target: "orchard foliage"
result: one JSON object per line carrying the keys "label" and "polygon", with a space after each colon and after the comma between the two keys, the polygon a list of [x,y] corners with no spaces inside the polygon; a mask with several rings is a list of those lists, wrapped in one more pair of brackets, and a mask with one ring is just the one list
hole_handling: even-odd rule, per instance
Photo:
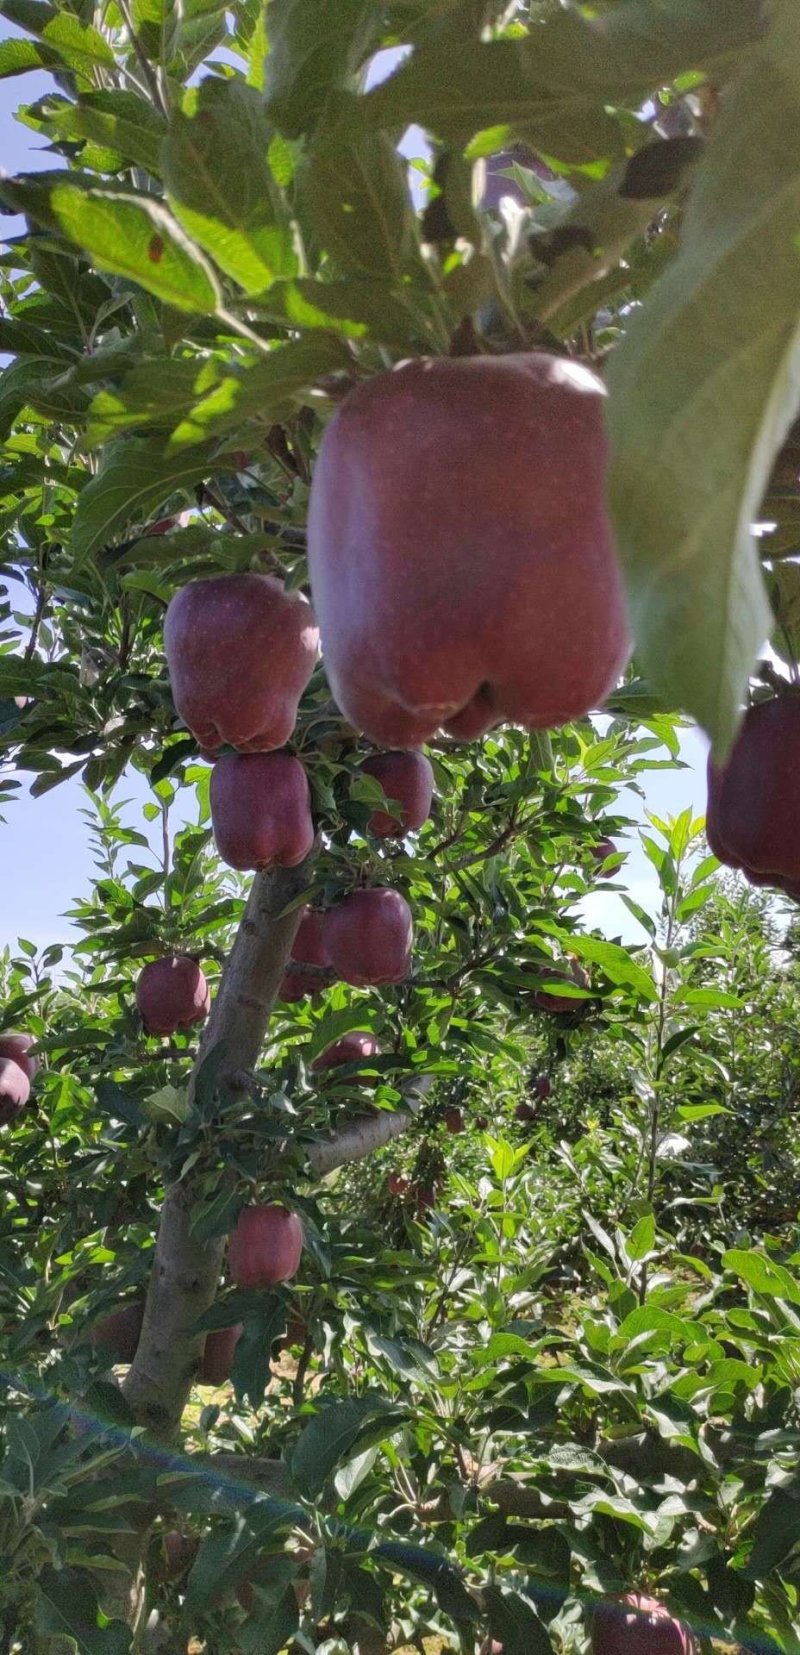
{"label": "orchard foliage", "polygon": [[[30,1655],[207,1650],[377,1655],[403,1650],[587,1655],[596,1605],[636,1592],[665,1604],[702,1649],[799,1650],[798,997],[790,898],[755,893],[720,871],[692,814],[648,819],[641,837],[661,894],[652,914],[625,888],[633,796],[646,799],[649,772],[679,766],[680,709],[698,716],[725,758],[751,674],[759,696],[796,693],[798,666],[796,367],[800,53],[792,0],[530,0],[268,0],[59,4],[6,0],[0,76],[48,70],[53,88],[20,109],[50,168],[0,182],[14,234],[0,258],[1,804],[79,779],[98,877],[72,905],[73,947],[14,942],[0,960],[0,1360],[2,1364],[0,1647]],[[347,394],[402,358],[535,351],[573,356],[607,374],[611,503],[637,654],[602,710],[548,734],[500,725],[469,745],[434,734],[412,798],[342,715],[308,635],[307,509],[323,430]],[[248,783],[285,743],[296,820],[282,841],[250,831],[268,789]],[[256,649],[255,598],[228,634],[195,598],[233,577],[264,597],[265,649]],[[643,939],[629,947],[590,928],[592,891],[619,891]],[[191,987],[189,1015],[153,1018],[146,987],[180,963]],[[190,655],[195,684],[232,674],[225,726],[181,682]],[[16,1086],[14,1031],[32,1035],[41,1065],[26,1104]],[[788,888],[796,879],[726,835],[719,850]],[[411,122],[427,135],[410,169],[396,145]],[[147,794],[138,825],[120,802],[133,773]],[[485,160],[510,193],[486,209]]]}

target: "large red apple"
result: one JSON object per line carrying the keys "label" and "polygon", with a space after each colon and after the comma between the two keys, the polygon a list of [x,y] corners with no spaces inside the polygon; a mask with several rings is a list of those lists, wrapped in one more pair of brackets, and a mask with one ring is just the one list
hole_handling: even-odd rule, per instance
{"label": "large red apple", "polygon": [[299,1268],[303,1246],[303,1230],[299,1215],[276,1205],[258,1205],[244,1208],[231,1235],[229,1245],[229,1264],[232,1281],[240,1288],[257,1289],[272,1286],[292,1278]]}
{"label": "large red apple", "polygon": [[204,1020],[210,1008],[210,991],[203,973],[195,961],[189,957],[169,955],[146,965],[139,976],[136,986],[136,1003],[146,1032],[151,1035],[169,1036],[181,1028],[187,1028]]}
{"label": "large red apple", "polygon": [[210,800],[213,831],[219,854],[228,865],[239,870],[263,869],[271,865],[295,867],[307,857],[313,847],[314,831],[310,807],[310,791],[305,771],[299,760],[286,753],[225,754],[216,761],[211,775]]}
{"label": "large red apple", "polygon": [[9,1032],[0,1035],[0,1058],[11,1058],[23,1071],[32,1084],[41,1062],[37,1056],[29,1055],[30,1048],[36,1044],[36,1038],[32,1035],[22,1032]]}
{"label": "large red apple", "polygon": [[360,767],[363,772],[377,780],[382,787],[387,800],[396,801],[401,807],[399,819],[388,810],[374,809],[368,820],[368,832],[379,838],[400,837],[421,827],[430,815],[433,793],[433,770],[427,758],[420,752],[409,750],[373,755],[364,760]]}
{"label": "large red apple", "polygon": [[385,887],[352,891],[324,914],[323,934],[331,966],[341,980],[357,987],[398,983],[407,976],[410,967],[413,932],[411,909],[399,892]]}
{"label": "large red apple", "polygon": [[291,960],[318,966],[327,966],[329,962],[324,937],[323,914],[316,910],[305,908],[291,950]]}
{"label": "large red apple", "polygon": [[602,383],[586,367],[563,357],[532,353],[489,357],[415,359],[371,379],[350,392],[327,427],[315,471],[309,511],[309,567],[329,680],[340,709],[354,726],[386,746],[420,746],[441,726],[457,737],[471,740],[502,720],[532,728],[556,726],[602,703],[627,661],[630,647],[623,592],[605,501],[606,447]]}
{"label": "large red apple", "polygon": [[592,1655],[693,1655],[695,1645],[687,1629],[671,1616],[666,1608],[656,1600],[640,1593],[630,1593],[620,1599],[600,1604],[595,1611],[592,1626]]}
{"label": "large red apple", "polygon": [[199,1383],[218,1386],[222,1384],[229,1378],[235,1351],[243,1330],[243,1325],[240,1323],[233,1326],[214,1330],[207,1334],[198,1374]]}
{"label": "large red apple", "polygon": [[347,1064],[363,1062],[378,1055],[380,1051],[379,1043],[370,1032],[354,1031],[345,1035],[323,1050],[311,1063],[311,1069],[315,1074]]}
{"label": "large red apple", "polygon": [[535,1006],[540,1010],[556,1014],[564,1014],[584,1010],[586,1001],[558,992],[556,984],[572,982],[585,991],[591,984],[588,975],[578,963],[572,960],[568,966],[562,967],[541,966],[537,968],[537,977],[554,984],[551,989],[537,989],[533,997]]}
{"label": "large red apple", "polygon": [[0,1125],[8,1124],[24,1107],[30,1096],[30,1082],[23,1068],[12,1057],[0,1057]]}
{"label": "large red apple", "polygon": [[465,1129],[464,1117],[460,1108],[454,1106],[447,1109],[443,1117],[445,1126],[448,1132],[455,1135],[462,1133]]}
{"label": "large red apple", "polygon": [[706,833],[711,850],[725,865],[740,869],[754,885],[771,884],[796,896],[800,880],[800,696],[789,693],[748,708],[726,765],[718,769],[709,758]]}
{"label": "large red apple", "polygon": [[131,1363],[135,1357],[142,1326],[144,1307],[142,1301],[133,1301],[96,1322],[91,1331],[91,1341],[94,1346],[107,1351],[120,1363]]}
{"label": "large red apple", "polygon": [[281,748],[289,739],[296,723],[298,702],[310,678],[317,656],[319,634],[311,607],[300,592],[287,592],[280,581],[269,575],[247,572],[217,576],[192,582],[180,589],[171,600],[165,619],[164,640],[174,700],[178,713],[202,747],[213,752],[225,743],[243,751],[260,752]]}

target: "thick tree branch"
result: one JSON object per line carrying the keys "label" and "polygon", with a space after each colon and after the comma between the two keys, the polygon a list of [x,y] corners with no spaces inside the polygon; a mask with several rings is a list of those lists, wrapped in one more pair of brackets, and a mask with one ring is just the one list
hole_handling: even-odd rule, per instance
{"label": "thick tree branch", "polygon": [[310,1169],[316,1177],[322,1177],[340,1166],[366,1157],[404,1133],[412,1125],[424,1097],[433,1084],[433,1076],[421,1075],[407,1088],[405,1095],[407,1107],[396,1111],[382,1111],[377,1114],[355,1118],[339,1131],[311,1146],[308,1158]]}
{"label": "thick tree branch", "polygon": [[[169,1438],[177,1431],[205,1338],[189,1331],[215,1299],[224,1253],[224,1238],[200,1239],[191,1232],[192,1213],[197,1204],[200,1169],[196,1167],[188,1177],[168,1190],[162,1212],[141,1335],[135,1358],[122,1388],[139,1421],[160,1437]],[[296,869],[257,874],[190,1077],[189,1094],[192,1098],[201,1065],[222,1041],[227,1049],[220,1079],[255,1068],[271,1011],[299,923],[300,908],[284,915],[283,910],[301,894],[308,881],[309,860]]]}

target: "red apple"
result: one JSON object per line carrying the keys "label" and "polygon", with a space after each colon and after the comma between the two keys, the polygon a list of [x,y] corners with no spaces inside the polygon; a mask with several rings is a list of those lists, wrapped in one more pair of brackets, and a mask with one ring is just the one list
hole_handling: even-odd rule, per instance
{"label": "red apple", "polygon": [[290,962],[287,966],[281,981],[277,997],[281,1001],[293,1003],[308,997],[314,997],[322,993],[326,985],[317,972],[312,972],[300,965],[295,965]]}
{"label": "red apple", "polygon": [[108,1351],[118,1363],[131,1363],[135,1356],[141,1332],[144,1310],[143,1301],[135,1301],[127,1304],[96,1322],[90,1331],[91,1342],[97,1348]]}
{"label": "red apple", "polygon": [[323,935],[331,966],[340,980],[358,987],[398,983],[407,976],[410,968],[413,931],[411,910],[401,894],[393,889],[375,888],[353,891],[326,912],[323,919]]}
{"label": "red apple", "polygon": [[800,697],[788,693],[748,708],[727,762],[720,769],[709,759],[706,831],[710,849],[725,865],[740,869],[754,885],[771,884],[795,896],[800,882],[800,837],[796,828],[800,817]]}
{"label": "red apple", "polygon": [[5,1125],[15,1118],[28,1102],[30,1095],[30,1082],[22,1066],[10,1057],[0,1057],[0,1125]]}
{"label": "red apple", "polygon": [[217,759],[211,775],[210,794],[212,824],[218,852],[227,865],[239,870],[261,869],[273,865],[295,867],[307,857],[313,847],[314,831],[310,808],[310,791],[306,774],[299,760],[282,751],[277,753],[227,754]]}
{"label": "red apple", "polygon": [[[367,1061],[380,1053],[379,1043],[370,1032],[353,1031],[340,1038],[322,1051],[311,1063],[311,1071],[318,1073],[347,1064]],[[365,1077],[368,1084],[371,1077]]]}
{"label": "red apple", "polygon": [[509,169],[515,164],[527,170],[536,173],[539,178],[551,180],[557,175],[533,152],[525,146],[519,145],[507,150],[498,152],[486,158],[485,169],[485,182],[481,202],[482,209],[498,207],[503,197],[510,197],[519,205],[525,207],[531,204],[528,196],[514,179],[502,176],[503,172]]}
{"label": "red apple", "polygon": [[452,1107],[447,1109],[443,1117],[446,1128],[451,1134],[460,1134],[465,1130],[463,1112],[458,1107]]}
{"label": "red apple", "polygon": [[10,1058],[23,1070],[28,1079],[32,1083],[40,1066],[40,1060],[36,1055],[28,1055],[30,1048],[36,1044],[36,1037],[25,1032],[9,1032],[0,1035],[0,1058]]}
{"label": "red apple", "polygon": [[528,1123],[533,1122],[536,1118],[536,1112],[529,1104],[522,1102],[516,1106],[515,1113],[516,1119],[524,1123]]}
{"label": "red apple", "polygon": [[[552,990],[542,989],[536,990],[533,997],[535,1006],[540,1010],[555,1014],[566,1014],[584,1009],[585,1001],[558,992],[555,986]],[[571,982],[583,989],[589,989],[589,979],[586,973],[575,961],[561,967],[537,966],[536,976],[541,979],[557,983]]]}
{"label": "red apple", "polygon": [[303,1250],[303,1231],[300,1216],[277,1205],[259,1205],[243,1208],[229,1242],[229,1264],[231,1277],[237,1287],[252,1289],[267,1287],[292,1278],[298,1270]]}
{"label": "red apple", "polygon": [[323,915],[314,909],[305,908],[291,950],[291,960],[319,966],[327,966],[329,962],[324,939]]}
{"label": "red apple", "polygon": [[298,702],[313,672],[318,650],[318,631],[311,607],[300,592],[290,593],[272,576],[248,572],[222,575],[191,582],[176,593],[167,610],[164,629],[165,648],[176,709],[201,746],[213,752],[225,743],[246,752],[270,751],[282,747],[290,738],[296,722]]}
{"label": "red apple", "polygon": [[243,1324],[239,1324],[211,1331],[207,1334],[198,1374],[199,1383],[217,1386],[221,1385],[229,1378],[235,1351],[243,1330]]}
{"label": "red apple", "polygon": [[688,1631],[658,1601],[640,1593],[630,1593],[619,1599],[599,1604],[593,1615],[591,1649],[593,1655],[693,1655],[695,1645]]}
{"label": "red apple", "polygon": [[379,782],[387,799],[396,801],[402,807],[399,820],[388,811],[377,809],[370,815],[367,826],[370,833],[379,838],[400,837],[421,827],[430,816],[433,793],[433,770],[427,758],[418,751],[397,751],[369,756],[360,766],[361,771]]}
{"label": "red apple", "polygon": [[168,1036],[183,1028],[187,1028],[205,1020],[210,1008],[210,991],[202,971],[195,961],[189,957],[169,955],[146,965],[139,976],[136,986],[136,1002],[146,1033],[157,1036]]}
{"label": "red apple", "polygon": [[146,527],[145,533],[147,537],[158,536],[166,534],[174,527],[176,520],[175,516],[171,516],[160,519]]}
{"label": "red apple", "polygon": [[415,1192],[415,1202],[418,1214],[428,1211],[434,1207],[440,1193],[441,1187],[440,1180],[433,1183],[418,1186]]}
{"label": "red apple", "polygon": [[163,1545],[166,1563],[166,1573],[169,1578],[175,1578],[185,1573],[192,1565],[199,1549],[198,1538],[184,1534],[177,1530],[170,1530],[163,1535]]}
{"label": "red apple", "polygon": [[543,1101],[547,1100],[550,1096],[552,1091],[552,1084],[548,1075],[544,1074],[539,1074],[534,1080],[532,1084],[532,1090],[534,1095],[539,1099]]}
{"label": "red apple", "polygon": [[396,1174],[389,1174],[388,1183],[388,1190],[391,1195],[398,1198],[403,1198],[408,1193],[411,1186],[410,1180],[406,1175]]}
{"label": "red apple", "polygon": [[473,739],[503,719],[528,728],[551,727],[579,717],[603,701],[625,666],[630,647],[623,591],[605,500],[606,442],[603,419],[604,386],[588,368],[564,357],[535,353],[412,360],[362,383],[340,404],[325,433],[314,475],[309,512],[309,567],[331,689],[347,720],[386,746],[420,746],[441,726],[461,739]]}
{"label": "red apple", "polygon": [[289,1311],[285,1336],[282,1342],[283,1347],[291,1349],[304,1346],[308,1335],[308,1324],[296,1305],[292,1305]]}
{"label": "red apple", "polygon": [[613,877],[617,870],[613,868],[609,869],[604,868],[605,862],[611,857],[617,855],[618,847],[611,838],[604,838],[591,847],[591,854],[599,867],[601,879]]}

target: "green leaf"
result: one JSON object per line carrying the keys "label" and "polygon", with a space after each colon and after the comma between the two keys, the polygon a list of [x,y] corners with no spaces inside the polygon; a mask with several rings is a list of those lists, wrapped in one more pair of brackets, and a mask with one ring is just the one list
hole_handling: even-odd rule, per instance
{"label": "green leaf", "polygon": [[800,1498],[796,1490],[778,1488],[772,1492],[759,1512],[751,1532],[753,1545],[744,1573],[748,1579],[769,1579],[788,1557],[800,1540]]}
{"label": "green leaf", "polygon": [[71,542],[74,555],[80,559],[87,557],[123,531],[127,524],[145,519],[178,488],[192,486],[207,476],[209,463],[205,455],[194,452],[164,454],[163,440],[130,438],[109,446],[99,471],[83,491],[76,511]]}
{"label": "green leaf", "polygon": [[377,1423],[381,1437],[397,1429],[403,1418],[384,1396],[368,1395],[337,1401],[323,1407],[304,1429],[295,1446],[291,1461],[291,1477],[301,1494],[310,1499],[319,1494],[331,1472],[348,1456],[367,1425]]}
{"label": "green leaf", "polygon": [[792,0],[778,0],[769,34],[724,100],[687,206],[681,250],[634,320],[611,365],[609,414],[614,454],[611,493],[639,657],[652,682],[673,702],[692,712],[709,732],[720,756],[731,743],[754,655],[770,631],[770,618],[751,532],[775,453],[796,411],[800,373],[800,325],[797,306],[798,224],[800,217],[800,130],[793,115],[800,95],[800,49]]}
{"label": "green leaf", "polygon": [[503,1655],[552,1655],[553,1646],[547,1631],[532,1605],[518,1593],[504,1590],[496,1586],[488,1586],[484,1591],[483,1595],[492,1637],[502,1644]]}
{"label": "green leaf", "polygon": [[300,222],[307,214],[311,227],[338,271],[361,278],[388,278],[398,287],[406,270],[413,267],[422,272],[416,240],[416,219],[411,204],[405,169],[391,139],[380,134],[368,134],[348,140],[333,132],[314,146],[298,178]]}
{"label": "green leaf", "polygon": [[656,1226],[655,1217],[651,1212],[642,1216],[637,1222],[626,1244],[626,1248],[629,1256],[633,1261],[639,1261],[652,1251],[656,1237]]}
{"label": "green leaf", "polygon": [[723,1266],[737,1274],[754,1292],[800,1304],[800,1284],[785,1267],[776,1263],[761,1252],[732,1249],[726,1251],[722,1257]]}
{"label": "green leaf", "polygon": [[612,983],[629,987],[642,999],[651,1002],[657,998],[657,991],[649,973],[631,957],[627,950],[619,945],[590,936],[570,935],[568,943],[569,949],[581,958],[598,965]]}
{"label": "green leaf", "polygon": [[0,80],[35,70],[52,68],[60,63],[59,55],[55,50],[33,40],[13,38],[0,42]]}
{"label": "green leaf", "polygon": [[266,109],[268,118],[289,137],[298,137],[326,121],[331,93],[345,88],[377,39],[379,21],[372,0],[271,0],[267,10],[268,53],[266,67]]}
{"label": "green leaf", "polygon": [[189,234],[249,295],[264,291],[277,276],[289,277],[297,273],[298,261],[292,227],[266,161],[271,135],[258,92],[241,82],[207,78],[201,85],[191,117],[179,112],[174,116],[162,152],[164,179],[172,209]]}
{"label": "green leaf", "polygon": [[76,104],[54,97],[45,97],[36,108],[38,117],[51,133],[70,141],[87,140],[116,152],[126,160],[145,168],[156,178],[160,172],[160,146],[166,129],[163,119],[145,100],[133,92],[121,90],[84,92]]}
{"label": "green leaf", "polygon": [[52,228],[56,228],[89,255],[98,268],[128,278],[182,311],[209,313],[215,310],[220,299],[213,273],[160,202],[153,197],[136,195],[109,187],[99,188],[89,179],[62,173],[45,173],[0,180],[0,198],[17,210]]}
{"label": "green leaf", "polygon": [[98,1606],[96,1597],[87,1575],[76,1569],[69,1568],[58,1571],[47,1566],[37,1577],[36,1614],[37,1630],[42,1636],[58,1638],[62,1647],[75,1651],[75,1655],[127,1655],[131,1648],[131,1631],[116,1619],[102,1627],[98,1624]]}

